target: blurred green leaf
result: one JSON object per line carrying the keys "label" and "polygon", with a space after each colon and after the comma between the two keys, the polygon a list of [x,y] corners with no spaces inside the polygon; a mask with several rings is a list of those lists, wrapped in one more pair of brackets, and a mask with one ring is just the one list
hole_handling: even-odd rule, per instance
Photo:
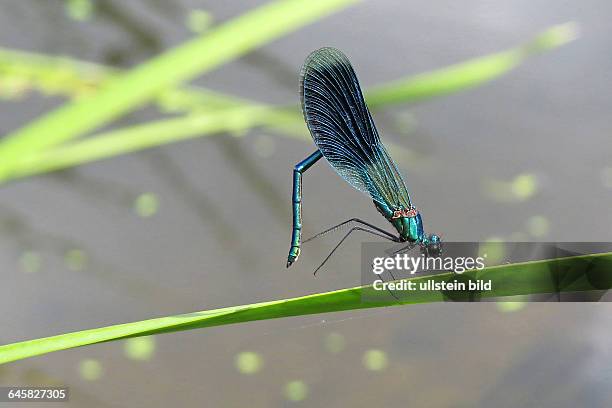
{"label": "blurred green leaf", "polygon": [[[385,107],[394,104],[411,102],[456,92],[483,84],[504,74],[520,64],[529,56],[559,47],[577,36],[576,24],[571,22],[549,28],[525,44],[509,50],[483,57],[473,59],[437,70],[401,79],[371,88],[366,93],[369,106],[373,109]],[[14,74],[21,81],[31,80],[30,87],[41,86],[40,82],[47,77],[65,80],[58,87],[57,91],[72,96],[92,86],[99,86],[109,79],[118,75],[116,70],[100,65],[59,57],[54,57],[0,48],[0,72],[3,76]],[[157,98],[157,103],[166,110],[177,112],[184,111],[205,111],[252,103],[252,101],[197,87],[181,87],[161,90]],[[293,118],[301,120],[296,109]]]}
{"label": "blurred green leaf", "polygon": [[453,93],[477,86],[501,76],[519,65],[529,57],[561,46],[575,39],[578,33],[576,24],[571,22],[551,27],[527,43],[509,50],[479,58],[474,59],[434,71],[388,83],[371,89],[367,92],[366,97],[369,106],[374,108],[402,102],[414,102],[442,95]]}
{"label": "blurred green leaf", "polygon": [[213,135],[222,132],[234,132],[248,129],[258,124],[262,124],[277,113],[268,107],[248,106],[231,109],[212,114],[193,115],[181,118],[162,120],[108,132],[76,143],[67,144],[48,150],[33,153],[14,160],[11,166],[3,173],[4,181],[57,170],[97,160],[191,138]]}
{"label": "blurred green leaf", "polygon": [[[120,339],[260,320],[369,308],[444,301],[450,300],[443,292],[429,291],[403,292],[400,299],[394,299],[385,292],[377,292],[370,286],[362,286],[293,298],[191,313],[81,331],[0,346],[0,364],[57,351]],[[492,290],[479,293],[481,298],[565,292],[575,292],[608,289],[612,287],[612,253],[601,253],[564,258],[503,265],[468,271],[460,275],[447,273],[431,276],[422,276],[409,279],[416,282],[432,279],[439,282],[457,278],[491,280]],[[363,295],[376,301],[367,302],[362,300]]]}
{"label": "blurred green leaf", "polygon": [[92,96],[80,99],[56,110],[5,137],[0,145],[0,178],[18,156],[48,147],[82,135],[140,106],[164,88],[171,87],[247,53],[251,50],[349,4],[356,0],[283,0],[269,3],[234,19],[193,40],[168,51],[118,77]]}
{"label": "blurred green leaf", "polygon": [[[98,135],[92,138],[59,147],[14,158],[10,165],[0,166],[0,182],[73,166],[188,138],[235,130],[245,130],[257,126],[264,126],[288,136],[309,140],[298,108],[285,107],[268,107],[258,106],[252,101],[201,88],[181,87],[160,90],[156,97],[157,103],[167,111],[185,111],[197,113],[197,117],[159,121]],[[374,109],[398,103],[406,103],[455,92],[485,83],[500,76],[518,65],[531,55],[560,46],[575,37],[577,31],[574,23],[566,23],[546,30],[524,45],[499,53],[471,60],[439,70],[414,76],[370,89],[366,94],[369,105]],[[53,57],[44,57],[33,54],[0,49],[0,70],[34,72],[38,76],[55,66],[56,75],[67,80],[62,88],[68,94],[86,89],[98,82],[103,83],[118,75],[116,71],[97,65]],[[403,157],[411,157],[410,151],[388,142],[389,149],[403,153],[396,158],[401,162]],[[217,114],[221,120],[237,120],[237,126],[229,122],[224,125],[213,117],[201,122],[198,118]],[[265,115],[258,117],[250,113],[252,108],[265,110]],[[194,127],[193,123],[200,123],[203,128]],[[16,61],[12,66],[8,61]],[[219,125],[210,126],[214,122]]]}

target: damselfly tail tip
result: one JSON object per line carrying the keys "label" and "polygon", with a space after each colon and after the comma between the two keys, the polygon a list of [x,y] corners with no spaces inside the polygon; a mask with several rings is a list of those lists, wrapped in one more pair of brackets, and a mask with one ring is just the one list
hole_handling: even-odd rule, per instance
{"label": "damselfly tail tip", "polygon": [[300,250],[299,246],[294,246],[291,247],[291,248],[288,255],[286,267],[289,268],[298,258],[300,254]]}

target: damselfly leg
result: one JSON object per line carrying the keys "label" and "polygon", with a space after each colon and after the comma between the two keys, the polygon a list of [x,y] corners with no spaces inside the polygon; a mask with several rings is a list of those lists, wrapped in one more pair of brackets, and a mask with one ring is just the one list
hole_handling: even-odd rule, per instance
{"label": "damselfly leg", "polygon": [[[325,230],[304,241],[305,243],[321,237],[328,233],[336,231],[341,228],[352,223],[358,223],[373,229],[374,231],[364,228],[358,226],[354,227],[346,234],[314,272],[315,275],[322,266],[330,259],[333,254],[355,229],[366,232],[394,242],[399,242],[399,238],[384,230],[360,219],[356,218],[352,218]],[[387,290],[391,296],[397,300],[399,299],[387,286]],[[389,270],[390,277],[395,281],[396,279],[393,273]],[[384,279],[381,275],[381,278],[384,282]]]}
{"label": "damselfly leg", "polygon": [[342,228],[351,223],[356,223],[364,225],[382,234],[386,235],[389,239],[394,241],[399,242],[399,238],[381,228],[357,218],[352,218],[341,223],[327,229],[311,237],[304,241],[304,243],[308,242],[332,232],[336,231]]}
{"label": "damselfly leg", "polygon": [[391,235],[391,237],[387,235],[361,227],[357,226],[352,227],[332,250],[319,266],[314,270],[314,275],[318,274],[317,273],[331,257],[335,252],[350,235],[354,231],[362,231],[392,241],[397,242],[397,238]]}
{"label": "damselfly leg", "polygon": [[416,243],[404,243],[404,245],[399,248],[400,249],[394,250],[390,249],[389,251],[385,251],[388,255],[392,256],[403,252],[407,252],[413,249],[416,245]]}
{"label": "damselfly leg", "polygon": [[293,223],[291,245],[286,266],[289,267],[292,263],[296,261],[300,253],[302,231],[302,220],[301,216],[302,208],[302,174],[308,170],[313,165],[323,156],[319,149],[305,159],[297,164],[295,165],[293,173],[293,186],[292,199]]}

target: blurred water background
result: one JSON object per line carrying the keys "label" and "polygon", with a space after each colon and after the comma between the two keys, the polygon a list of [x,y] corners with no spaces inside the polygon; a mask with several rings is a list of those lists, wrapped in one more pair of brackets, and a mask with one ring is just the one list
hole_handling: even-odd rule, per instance
{"label": "blurred water background", "polygon": [[[298,72],[307,53],[322,46],[336,46],[350,57],[364,88],[518,45],[550,25],[571,21],[580,24],[579,40],[530,60],[503,78],[480,88],[415,105],[395,107],[373,114],[383,139],[405,147],[410,155],[396,157],[428,230],[451,241],[492,239],[566,241],[612,241],[612,125],[609,114],[612,91],[612,4],[604,1],[499,1],[429,2],[381,0],[363,2],[290,34],[194,81],[198,85],[265,103],[298,105]],[[300,260],[288,271],[284,266],[289,245],[291,176],[293,165],[314,150],[313,144],[260,129],[239,135],[223,134],[169,145],[3,185],[0,193],[1,343],[167,315],[301,295],[360,284],[360,241],[368,238],[355,236],[315,279],[311,273],[340,235],[304,248]],[[93,407],[241,406],[514,407],[603,407],[612,404],[609,306],[605,304],[433,304],[264,321],[115,342],[45,355],[0,367],[1,385],[69,385],[72,406]],[[193,37],[209,24],[219,24],[263,3],[258,1],[134,0],[62,1],[0,1],[0,46],[129,68]],[[387,227],[368,198],[353,190],[323,161],[306,174],[304,185],[305,236],[354,216]],[[0,101],[0,128],[4,135],[65,101],[33,92]],[[121,118],[115,127],[139,123],[161,117],[156,108],[145,108]]]}

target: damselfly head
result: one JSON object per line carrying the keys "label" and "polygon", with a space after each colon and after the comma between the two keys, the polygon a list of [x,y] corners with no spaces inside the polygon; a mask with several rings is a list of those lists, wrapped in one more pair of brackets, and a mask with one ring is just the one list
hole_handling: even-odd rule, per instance
{"label": "damselfly head", "polygon": [[422,247],[422,251],[429,256],[439,256],[442,252],[442,240],[437,234],[431,234],[423,240]]}

